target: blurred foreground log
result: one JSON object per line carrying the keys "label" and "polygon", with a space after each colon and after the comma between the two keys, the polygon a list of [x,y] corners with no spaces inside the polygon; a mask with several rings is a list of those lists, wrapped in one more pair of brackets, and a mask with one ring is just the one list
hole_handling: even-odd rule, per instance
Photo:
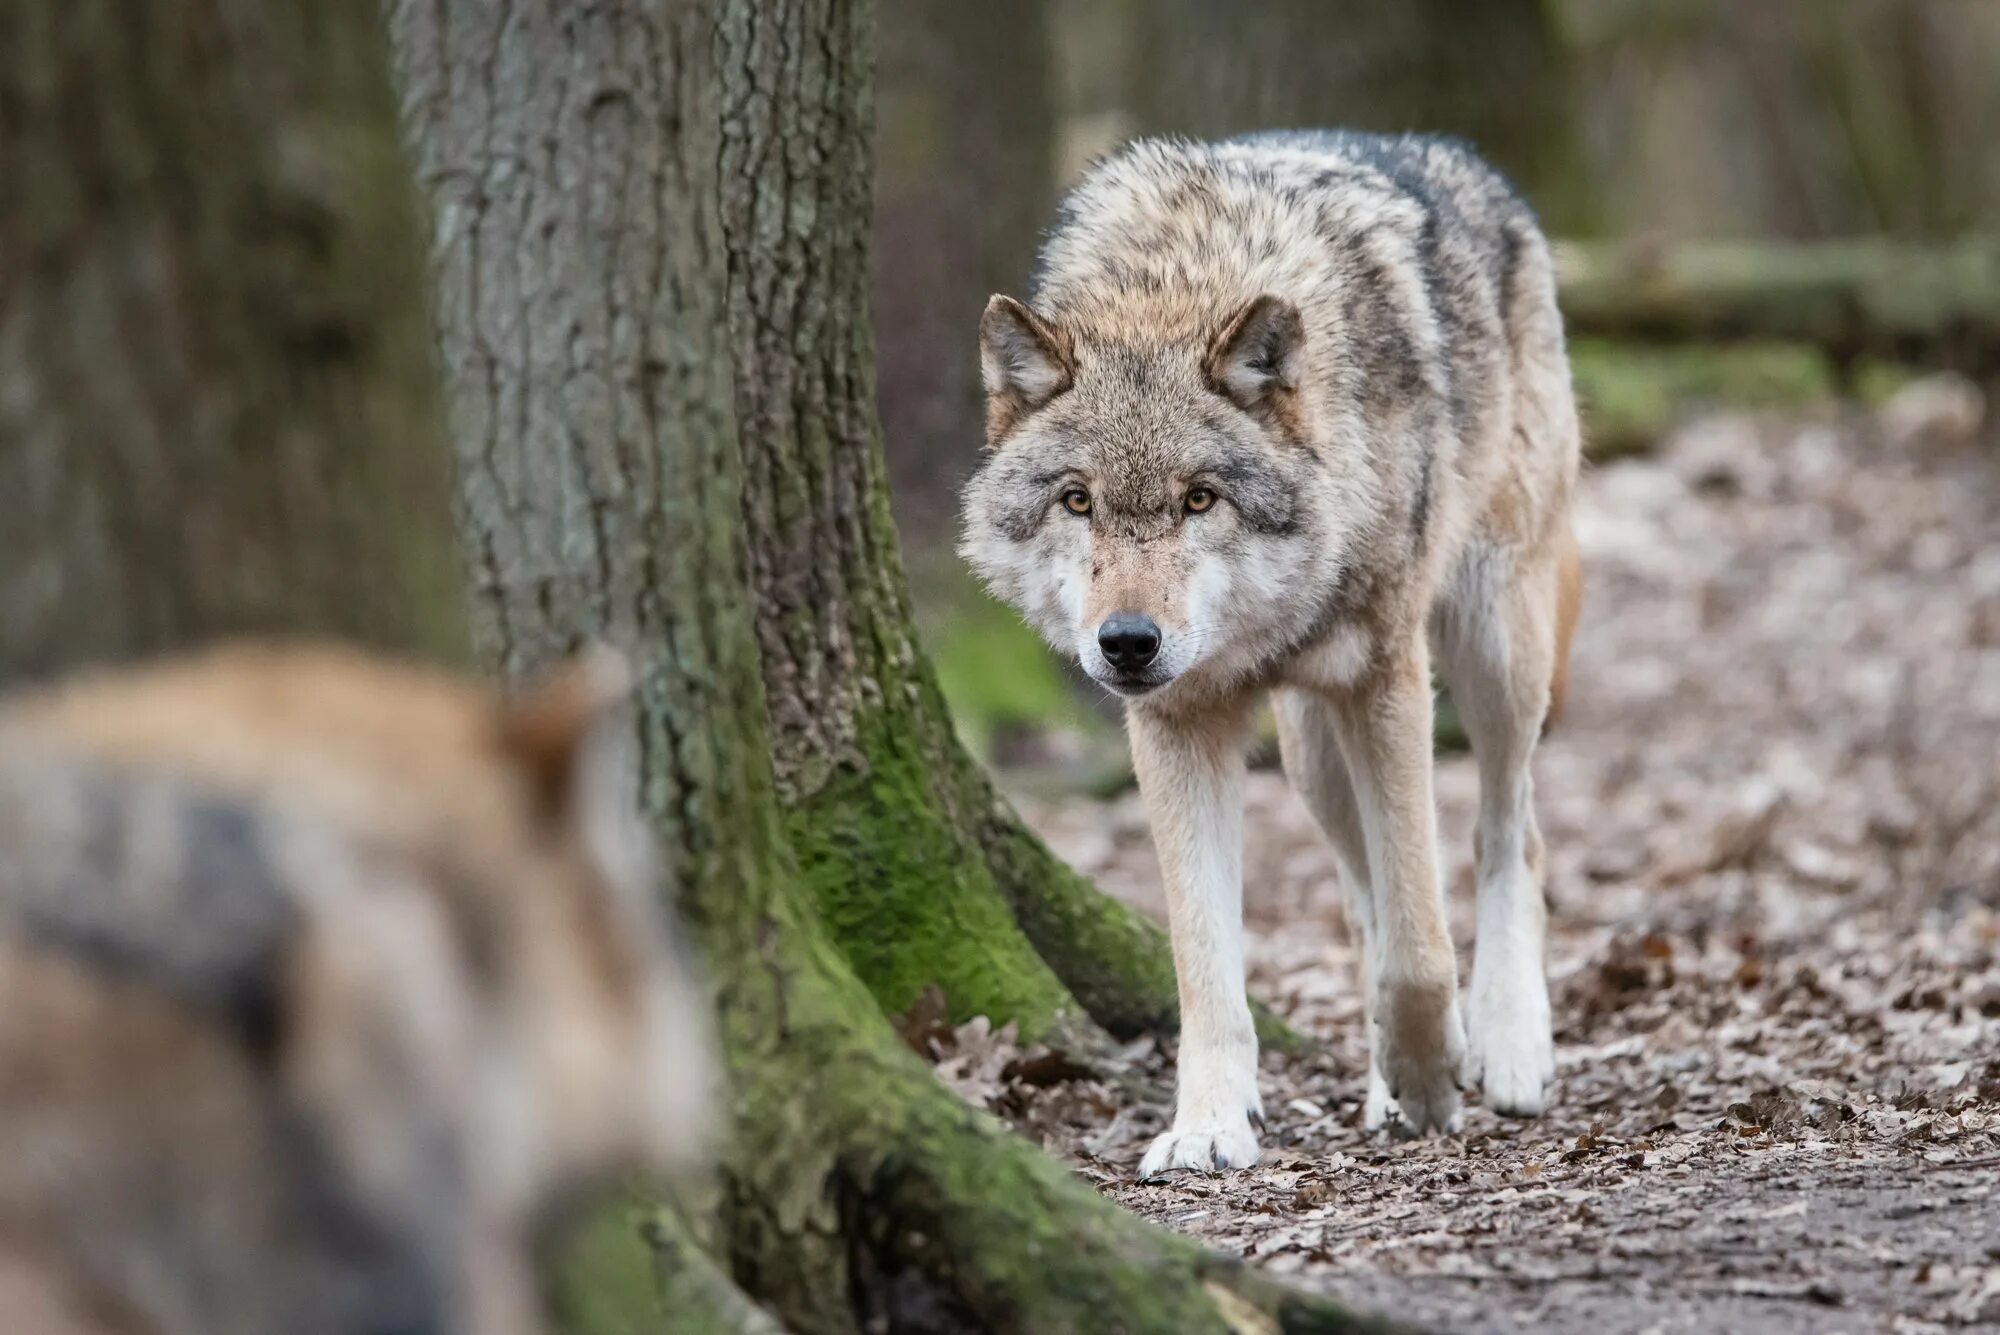
{"label": "blurred foreground log", "polygon": [[1804,244],[1737,241],[1656,245],[1565,243],[1557,247],[1561,302],[1571,334],[1650,343],[1769,341],[1803,343],[1822,349],[1844,380],[1861,359],[1870,358],[1949,369],[1985,380],[2000,378],[2000,238],[1984,237],[1948,245],[1920,246],[1873,238]]}

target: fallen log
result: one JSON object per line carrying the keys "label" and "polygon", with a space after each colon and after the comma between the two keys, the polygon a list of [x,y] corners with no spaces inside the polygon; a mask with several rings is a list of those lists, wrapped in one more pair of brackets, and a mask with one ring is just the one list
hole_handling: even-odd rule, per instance
{"label": "fallen log", "polygon": [[1955,370],[1987,382],[2000,377],[2000,238],[1987,236],[1947,244],[1921,245],[1876,238],[1803,243],[1757,241],[1560,243],[1555,247],[1562,306],[1570,333],[1636,343],[1796,342],[1820,348],[1844,381],[1861,361],[1869,358]]}

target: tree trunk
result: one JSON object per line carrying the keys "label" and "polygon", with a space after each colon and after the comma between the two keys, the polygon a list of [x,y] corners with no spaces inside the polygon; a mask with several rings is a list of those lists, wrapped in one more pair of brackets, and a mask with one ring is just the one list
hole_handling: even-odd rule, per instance
{"label": "tree trunk", "polygon": [[725,6],[717,53],[723,116],[720,179],[752,592],[776,776],[798,862],[850,964],[887,1010],[905,1010],[927,985],[941,987],[954,1020],[978,1014],[1013,1020],[1037,1036],[1081,1016],[1066,990],[1023,937],[939,784],[957,748],[913,633],[877,438],[867,290],[873,33],[870,6],[839,0]]}
{"label": "tree trunk", "polygon": [[[556,2],[404,1],[393,10],[409,130],[436,203],[441,335],[465,473],[464,512],[482,566],[481,646],[510,670],[526,669],[582,634],[608,634],[640,667],[645,796],[715,982],[734,1095],[733,1133],[722,1157],[712,1235],[736,1282],[797,1330],[1197,1331],[1364,1328],[1335,1306],[1278,1291],[1243,1269],[1127,1216],[986,1116],[962,1106],[897,1040],[820,918],[786,836],[802,817],[781,810],[765,696],[745,519],[763,504],[813,504],[814,489],[771,490],[739,454],[728,341],[789,360],[811,332],[829,351],[769,383],[804,387],[829,365],[846,369],[802,401],[849,424],[868,372],[854,311],[837,307],[858,291],[858,274],[826,292],[789,290],[790,317],[760,340],[722,316],[732,292],[720,168],[743,151],[722,129],[803,85],[844,104],[863,26],[784,27],[781,59],[760,34],[774,7],[731,0],[718,13],[692,0],[624,0],[574,12]],[[891,564],[832,586],[843,597],[867,594],[865,627],[908,649]],[[882,516],[873,448],[859,471],[811,454],[813,487],[860,486],[871,525]],[[807,212],[808,194],[762,224],[785,232],[851,225]],[[800,121],[794,168],[854,130]],[[879,532],[865,528],[842,550],[892,560]],[[710,42],[760,68],[713,74]],[[922,680],[840,674],[813,689]],[[901,832],[879,825],[857,833],[889,851]],[[644,1315],[616,1309],[602,1328],[627,1328]],[[783,274],[781,238],[764,272]]]}
{"label": "tree trunk", "polygon": [[1022,290],[1040,234],[1056,205],[1056,128],[1048,0],[990,0],[977,4],[940,4],[932,0],[883,0],[879,16],[872,300],[878,365],[878,393],[892,504],[905,551],[947,553],[956,531],[958,493],[975,460],[984,429],[974,328],[989,294]]}
{"label": "tree trunk", "polygon": [[458,657],[464,614],[447,516],[450,493],[427,330],[411,294],[422,274],[378,27],[367,8],[212,0],[135,7],[98,0],[26,0],[0,7],[0,679],[156,651],[224,632],[312,630]]}

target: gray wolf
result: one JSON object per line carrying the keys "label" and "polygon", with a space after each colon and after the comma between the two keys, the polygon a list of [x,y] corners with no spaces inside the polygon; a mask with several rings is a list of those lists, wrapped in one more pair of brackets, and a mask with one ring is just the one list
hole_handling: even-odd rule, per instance
{"label": "gray wolf", "polygon": [[[1555,1068],[1543,958],[1542,848],[1532,808],[1531,755],[1562,685],[1580,583],[1569,509],[1579,462],[1578,427],[1548,248],[1527,206],[1465,146],[1441,139],[1295,132],[1217,143],[1141,140],[1096,165],[1068,195],[1041,252],[1030,302],[994,296],[980,324],[989,454],[967,487],[962,552],[988,586],[1125,703],[1132,753],[1166,882],[1182,1022],[1175,1122],[1146,1153],[1140,1169],[1244,1167],[1258,1157],[1257,1042],[1245,1000],[1241,915],[1241,791],[1245,734],[1258,699],[1272,698],[1286,770],[1332,842],[1361,943],[1371,1051],[1366,1125],[1417,1134],[1456,1126],[1463,1080],[1503,1114],[1539,1113]],[[1476,749],[1479,775],[1477,948],[1464,1020],[1438,872],[1432,786],[1432,667],[1448,683]]]}
{"label": "gray wolf", "polygon": [[330,648],[239,645],[160,665],[89,674],[0,700],[0,1329],[27,1335],[429,1335],[518,1335],[540,1328],[532,1248],[563,1199],[609,1171],[671,1168],[693,1154],[707,1106],[707,1050],[692,981],[664,931],[632,778],[623,667],[592,653],[511,701],[477,682]]}

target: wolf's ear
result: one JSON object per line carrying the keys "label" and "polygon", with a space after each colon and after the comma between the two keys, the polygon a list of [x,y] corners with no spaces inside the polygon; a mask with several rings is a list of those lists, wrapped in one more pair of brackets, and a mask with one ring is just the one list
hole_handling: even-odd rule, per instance
{"label": "wolf's ear", "polygon": [[1074,373],[1068,340],[1019,301],[1003,295],[991,296],[980,323],[982,377],[987,397],[987,446],[995,449],[1019,421],[1070,387]]}
{"label": "wolf's ear", "polygon": [[500,737],[503,752],[526,772],[540,815],[556,827],[567,829],[617,884],[643,879],[649,856],[645,830],[637,809],[636,738],[627,703],[632,691],[632,674],[623,657],[608,647],[596,645],[584,649],[527,691],[501,706]]}
{"label": "wolf's ear", "polygon": [[1296,398],[1303,367],[1304,325],[1296,305],[1268,293],[1252,300],[1235,313],[1211,342],[1203,366],[1212,388],[1267,425],[1291,430],[1297,426]]}

